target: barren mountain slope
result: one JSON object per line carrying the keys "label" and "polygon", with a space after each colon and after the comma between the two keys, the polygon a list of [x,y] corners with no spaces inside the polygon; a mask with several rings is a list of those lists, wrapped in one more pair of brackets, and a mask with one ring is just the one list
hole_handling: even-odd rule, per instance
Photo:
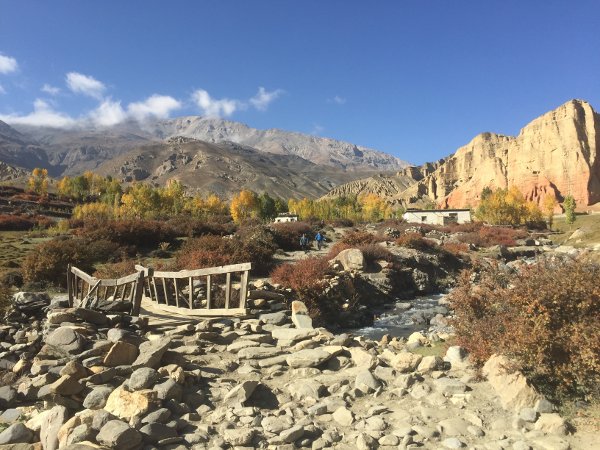
{"label": "barren mountain slope", "polygon": [[162,185],[169,179],[177,179],[197,192],[212,192],[225,196],[246,188],[284,198],[308,196],[313,198],[324,194],[334,186],[350,179],[374,173],[362,171],[345,172],[337,168],[317,165],[297,156],[268,154],[260,152],[252,148],[231,143],[213,144],[178,136],[163,143],[153,143],[139,147],[102,164],[96,169],[99,174],[110,175],[127,182],[134,181],[152,182]]}
{"label": "barren mountain slope", "polygon": [[339,167],[350,170],[368,168],[379,171],[395,171],[407,166],[407,163],[397,158],[379,151],[337,140],[275,129],[263,130],[251,128],[241,123],[195,116],[189,116],[156,122],[149,129],[157,137],[166,138],[174,136],[185,136],[209,142],[217,142],[229,141],[253,147],[264,152],[299,156],[317,164]]}

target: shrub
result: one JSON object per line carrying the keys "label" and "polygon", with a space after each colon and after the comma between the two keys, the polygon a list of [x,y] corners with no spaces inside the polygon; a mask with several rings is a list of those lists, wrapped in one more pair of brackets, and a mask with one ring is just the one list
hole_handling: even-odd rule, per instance
{"label": "shrub", "polygon": [[78,237],[74,238],[57,238],[41,244],[28,254],[22,265],[25,282],[39,282],[54,285],[66,286],[66,273],[68,264],[74,265],[87,272],[92,272],[95,263],[109,261],[116,258],[119,254],[119,247],[116,243],[102,239],[92,239]]}
{"label": "shrub", "polygon": [[442,244],[441,248],[448,253],[453,254],[451,255],[459,256],[463,254],[468,253],[469,249],[468,245],[464,243],[448,242],[446,242]]}
{"label": "shrub", "polygon": [[0,217],[0,230],[5,231],[24,231],[31,230],[36,224],[29,218],[21,216],[14,215],[2,214]]}
{"label": "shrub", "polygon": [[176,231],[165,222],[153,220],[132,219],[130,220],[123,220],[103,222],[94,221],[86,223],[85,227],[82,231],[82,235],[90,239],[102,239],[109,240],[123,246],[133,246],[139,249],[144,249],[155,248],[162,242],[172,242],[176,239],[177,235]]}
{"label": "shrub", "polygon": [[395,242],[398,246],[409,248],[422,251],[429,251],[435,248],[435,245],[432,241],[425,238],[418,233],[413,232],[409,232],[404,234],[398,238]]}
{"label": "shrub", "polygon": [[194,269],[249,262],[253,262],[253,272],[266,274],[272,265],[273,257],[276,247],[270,235],[263,229],[253,227],[242,230],[238,234],[228,238],[209,235],[188,239],[176,256],[176,266],[180,269]]}
{"label": "shrub", "polygon": [[4,316],[11,304],[12,290],[9,285],[4,284],[0,284],[0,316]]}
{"label": "shrub", "polygon": [[285,251],[292,251],[301,249],[299,240],[302,234],[306,234],[310,242],[316,233],[312,226],[306,222],[289,222],[287,223],[279,223],[271,225],[274,241],[278,247]]}
{"label": "shrub", "polygon": [[522,229],[518,229],[507,227],[492,227],[484,226],[475,231],[463,234],[458,236],[458,240],[467,244],[473,244],[480,247],[488,247],[496,245],[501,245],[512,246],[516,245],[516,240],[527,237],[527,232]]}
{"label": "shrub", "polygon": [[335,219],[331,219],[326,221],[326,224],[332,227],[342,228],[345,227],[352,227],[354,226],[354,222],[350,219],[344,218],[339,218]]}
{"label": "shrub", "polygon": [[358,247],[362,252],[366,262],[368,266],[378,261],[385,260],[383,261],[393,262],[395,258],[393,254],[386,248],[380,245],[376,244],[369,244]]}
{"label": "shrub", "polygon": [[270,275],[273,282],[283,285],[284,287],[292,289],[301,296],[301,300],[311,299],[312,301],[321,292],[324,285],[325,276],[332,272],[327,259],[320,257],[309,257],[292,264],[287,263],[279,266],[272,271]]}
{"label": "shrub", "polygon": [[214,217],[209,221],[203,220],[188,216],[179,216],[168,219],[166,222],[167,227],[173,230],[174,234],[179,237],[189,236],[190,237],[196,237],[204,235],[212,235],[223,236],[235,233],[237,226],[231,221],[229,217],[225,220],[215,220],[220,218],[218,216]]}
{"label": "shrub", "polygon": [[112,263],[101,264],[93,274],[94,277],[102,279],[113,279],[120,278],[125,276],[130,275],[136,272],[135,268],[136,262],[132,259],[126,259],[120,262]]}
{"label": "shrub", "polygon": [[450,296],[455,313],[454,325],[459,343],[467,348],[477,362],[482,363],[493,353],[502,353],[514,359],[522,371],[547,395],[566,394],[588,397],[599,395],[600,381],[600,288],[597,282],[600,273],[600,265],[591,262],[563,260],[546,260],[530,266],[526,266],[518,273],[510,275],[503,272],[496,266],[481,269],[480,282],[476,285],[471,284],[471,274],[466,272],[461,275],[457,286]]}
{"label": "shrub", "polygon": [[343,243],[353,247],[356,247],[361,245],[372,244],[382,240],[382,239],[366,231],[353,231],[344,235],[340,242],[344,242]]}

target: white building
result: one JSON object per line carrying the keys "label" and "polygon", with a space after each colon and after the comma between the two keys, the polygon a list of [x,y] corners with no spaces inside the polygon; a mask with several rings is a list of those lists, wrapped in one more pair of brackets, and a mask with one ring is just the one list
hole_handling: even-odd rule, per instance
{"label": "white building", "polygon": [[277,216],[274,220],[275,223],[293,222],[297,222],[298,220],[298,216],[294,214],[284,213],[282,213]]}
{"label": "white building", "polygon": [[471,214],[469,209],[455,209],[433,210],[409,209],[403,214],[403,218],[406,222],[413,223],[418,223],[434,225],[446,225],[452,223],[459,223],[459,224],[471,222]]}

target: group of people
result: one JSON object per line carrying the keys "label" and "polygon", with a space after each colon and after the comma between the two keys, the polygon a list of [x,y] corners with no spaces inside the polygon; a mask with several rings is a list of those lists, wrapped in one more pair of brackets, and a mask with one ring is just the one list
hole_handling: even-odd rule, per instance
{"label": "group of people", "polygon": [[[308,252],[310,244],[309,238],[305,235],[307,234],[305,232],[300,238],[300,244],[301,248],[305,253]],[[317,232],[314,239],[316,241],[316,245],[318,250],[321,250],[323,243],[325,240],[325,238],[321,232]]]}

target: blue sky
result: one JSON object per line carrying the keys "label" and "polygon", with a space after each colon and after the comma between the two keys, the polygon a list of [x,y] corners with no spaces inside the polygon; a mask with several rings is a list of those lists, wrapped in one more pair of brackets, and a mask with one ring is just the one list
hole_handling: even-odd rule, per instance
{"label": "blue sky", "polygon": [[154,1],[0,0],[0,119],[15,123],[49,123],[58,126],[75,126],[86,121],[105,126],[122,120],[197,114],[217,115],[258,128],[279,128],[335,138],[382,150],[414,163],[440,159],[485,130],[514,135],[530,120],[570,99],[583,98],[600,110],[600,1],[424,1],[272,0]]}

